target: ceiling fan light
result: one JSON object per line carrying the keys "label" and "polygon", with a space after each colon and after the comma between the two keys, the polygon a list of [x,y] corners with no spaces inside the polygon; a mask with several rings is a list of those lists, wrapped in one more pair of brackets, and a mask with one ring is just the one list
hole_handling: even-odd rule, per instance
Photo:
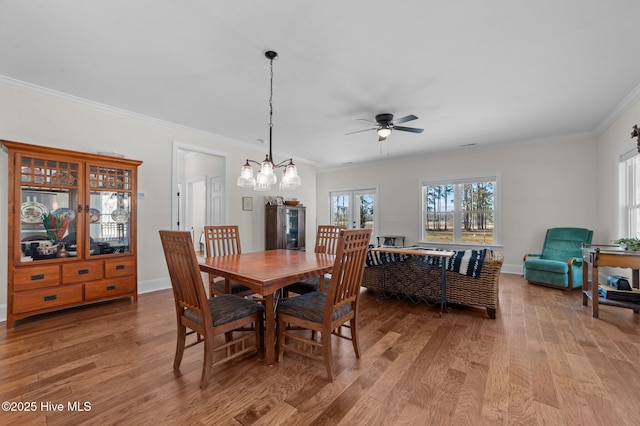
{"label": "ceiling fan light", "polygon": [[384,138],[388,137],[391,133],[392,130],[391,130],[390,126],[385,124],[378,128],[377,132],[379,136],[379,137]]}

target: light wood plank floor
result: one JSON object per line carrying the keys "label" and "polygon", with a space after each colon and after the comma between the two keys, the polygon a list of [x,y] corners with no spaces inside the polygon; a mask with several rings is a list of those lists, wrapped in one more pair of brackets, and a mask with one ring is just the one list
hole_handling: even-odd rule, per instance
{"label": "light wood plank floor", "polygon": [[[334,344],[337,378],[333,385],[326,380],[324,364],[286,354],[283,362],[270,368],[253,356],[215,370],[214,382],[203,392],[198,387],[201,369],[202,347],[187,350],[179,374],[172,371],[176,325],[171,291],[141,295],[138,302],[116,301],[47,315],[20,323],[15,330],[0,330],[0,392],[3,401],[36,402],[36,412],[0,412],[0,424],[26,424],[245,425],[264,424],[300,425],[313,424],[368,425],[423,424],[446,425],[636,425],[640,423],[640,317],[630,310],[601,306],[600,320],[591,318],[590,309],[582,306],[580,291],[566,292],[527,284],[518,275],[501,275],[500,305],[497,320],[490,320],[482,309],[455,308],[439,319],[436,308],[388,299],[377,301],[375,295],[363,293],[360,303],[361,358],[357,361],[347,340]],[[68,402],[90,403],[90,411],[69,412]],[[47,402],[64,405],[59,411],[45,410]]]}

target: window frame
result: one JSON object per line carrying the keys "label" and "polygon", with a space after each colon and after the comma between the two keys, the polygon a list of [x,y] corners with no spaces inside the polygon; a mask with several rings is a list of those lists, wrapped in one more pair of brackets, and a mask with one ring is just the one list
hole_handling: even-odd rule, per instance
{"label": "window frame", "polygon": [[[499,173],[492,173],[484,175],[472,175],[460,177],[442,178],[436,179],[424,178],[420,180],[419,191],[419,199],[420,207],[418,229],[418,243],[428,245],[435,245],[445,247],[496,247],[502,245],[501,236],[502,221],[501,216],[501,177]],[[494,186],[493,195],[493,213],[494,219],[493,242],[488,244],[464,242],[460,240],[460,226],[462,222],[462,211],[460,205],[460,187],[462,184],[475,183],[483,183],[485,182],[493,182]],[[432,241],[426,240],[425,231],[425,202],[424,195],[426,186],[443,186],[445,185],[453,185],[456,197],[454,201],[455,205],[453,213],[454,219],[454,240],[450,242]]]}
{"label": "window frame", "polygon": [[[619,235],[630,238],[640,238],[640,199],[640,154],[635,147],[619,155],[619,220],[618,225]],[[636,220],[633,219],[633,212],[636,212]],[[633,198],[636,198],[634,205]],[[636,196],[634,197],[634,191]]]}

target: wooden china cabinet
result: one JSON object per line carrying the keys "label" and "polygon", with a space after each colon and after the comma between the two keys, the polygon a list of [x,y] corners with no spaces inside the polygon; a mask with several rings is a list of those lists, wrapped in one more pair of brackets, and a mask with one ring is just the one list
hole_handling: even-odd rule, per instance
{"label": "wooden china cabinet", "polygon": [[2,140],[3,149],[8,153],[9,184],[8,189],[8,272],[7,328],[13,328],[17,320],[51,311],[108,299],[130,297],[137,301],[136,209],[137,191],[137,169],[141,161],[39,146]]}
{"label": "wooden china cabinet", "polygon": [[305,217],[306,207],[302,206],[282,205],[267,205],[265,211],[265,231],[266,250],[280,249],[305,250]]}

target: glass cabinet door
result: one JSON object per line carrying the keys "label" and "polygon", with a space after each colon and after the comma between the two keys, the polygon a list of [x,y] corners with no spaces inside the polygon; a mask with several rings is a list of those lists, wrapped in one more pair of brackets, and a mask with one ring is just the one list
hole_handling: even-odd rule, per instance
{"label": "glass cabinet door", "polygon": [[89,190],[89,202],[85,209],[88,211],[87,219],[89,232],[89,256],[126,253],[130,253],[131,229],[131,223],[132,169],[118,168],[95,165],[89,165],[88,176]]}
{"label": "glass cabinet door", "polygon": [[20,251],[20,262],[39,261],[63,257],[73,257],[77,255],[76,240],[78,229],[78,210],[82,202],[78,184],[82,177],[81,166],[77,163],[24,156],[18,156],[20,188]]}
{"label": "glass cabinet door", "polygon": [[286,208],[286,249],[298,249],[299,247],[298,229],[299,223],[299,211],[296,209]]}

